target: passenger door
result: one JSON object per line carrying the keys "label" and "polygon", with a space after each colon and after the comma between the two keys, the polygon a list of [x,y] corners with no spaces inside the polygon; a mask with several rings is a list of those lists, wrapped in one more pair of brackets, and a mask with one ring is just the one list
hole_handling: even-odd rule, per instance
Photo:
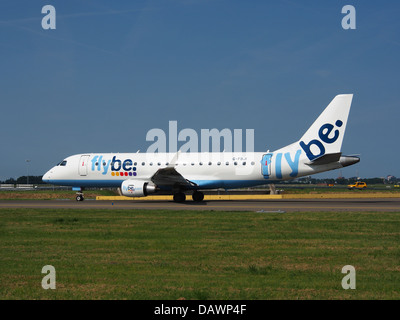
{"label": "passenger door", "polygon": [[83,155],[80,157],[79,168],[78,166],[79,175],[82,176],[86,176],[88,171],[87,166],[87,162],[88,164],[90,155]]}

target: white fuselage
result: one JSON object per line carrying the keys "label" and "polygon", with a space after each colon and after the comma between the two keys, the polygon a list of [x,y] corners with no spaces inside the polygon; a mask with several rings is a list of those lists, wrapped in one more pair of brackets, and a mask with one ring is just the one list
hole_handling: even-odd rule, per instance
{"label": "white fuselage", "polygon": [[[297,158],[295,152],[292,157],[291,152],[278,152],[270,153],[181,153],[174,163],[174,169],[184,177],[197,185],[196,189],[208,189],[223,188],[227,189],[245,187],[266,184],[282,180],[286,180],[342,167],[340,162],[316,167],[311,167],[305,164],[310,161],[304,156],[304,152],[298,151]],[[43,177],[43,181],[54,184],[77,187],[120,187],[124,180],[149,180],[157,171],[170,165],[176,154],[172,153],[91,153],[74,155],[67,158],[60,164],[49,170]],[[262,160],[265,155],[270,155],[268,163]]]}

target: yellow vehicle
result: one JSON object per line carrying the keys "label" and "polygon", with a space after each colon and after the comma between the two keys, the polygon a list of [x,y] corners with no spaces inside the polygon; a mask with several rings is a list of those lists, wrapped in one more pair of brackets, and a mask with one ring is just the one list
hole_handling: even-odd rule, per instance
{"label": "yellow vehicle", "polygon": [[364,182],[360,182],[358,181],[353,184],[348,185],[348,189],[352,190],[353,189],[365,189],[367,186],[368,185]]}

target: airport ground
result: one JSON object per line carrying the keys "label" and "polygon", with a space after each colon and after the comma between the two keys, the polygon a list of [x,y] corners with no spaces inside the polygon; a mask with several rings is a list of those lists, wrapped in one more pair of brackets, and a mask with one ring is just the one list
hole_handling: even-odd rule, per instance
{"label": "airport ground", "polygon": [[[4,209],[0,210],[1,220],[1,230],[0,299],[292,299],[399,299],[400,212],[319,212],[262,212],[168,210],[50,209]],[[52,265],[56,270],[56,290],[42,290],[41,281],[44,276],[41,272],[44,265]],[[356,290],[343,290],[341,283],[344,276],[341,271],[347,264],[356,268]]]}
{"label": "airport ground", "polygon": [[[227,200],[206,201],[202,204],[195,204],[191,201],[181,204],[170,201],[102,201],[88,200],[81,202],[66,200],[0,200],[0,207],[0,282],[0,299],[224,299],[400,299],[400,219],[399,198],[325,199]],[[54,265],[57,274],[55,290],[44,290],[41,286],[44,265]],[[341,285],[344,275],[341,271],[345,265],[353,265],[356,271],[356,289],[344,290]]]}
{"label": "airport ground", "polygon": [[278,187],[276,195],[270,195],[268,189],[217,191],[210,191],[205,193],[204,202],[192,202],[190,193],[187,194],[187,200],[183,203],[176,203],[172,201],[172,196],[152,195],[142,198],[119,197],[117,190],[85,190],[85,201],[79,202],[75,201],[76,192],[69,190],[53,190],[49,189],[41,190],[17,190],[0,191],[0,208],[40,208],[109,209],[155,209],[182,210],[251,211],[354,211],[397,211],[400,207],[400,192],[399,188],[370,187],[366,190],[349,190],[345,187],[339,188],[325,188],[316,186],[302,187],[295,186],[283,189]]}

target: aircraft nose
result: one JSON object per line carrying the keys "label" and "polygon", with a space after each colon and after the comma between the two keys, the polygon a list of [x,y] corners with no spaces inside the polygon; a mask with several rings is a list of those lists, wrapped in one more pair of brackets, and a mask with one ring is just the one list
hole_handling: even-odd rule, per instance
{"label": "aircraft nose", "polygon": [[52,171],[50,170],[46,172],[42,177],[42,181],[45,182],[49,183],[51,178]]}

